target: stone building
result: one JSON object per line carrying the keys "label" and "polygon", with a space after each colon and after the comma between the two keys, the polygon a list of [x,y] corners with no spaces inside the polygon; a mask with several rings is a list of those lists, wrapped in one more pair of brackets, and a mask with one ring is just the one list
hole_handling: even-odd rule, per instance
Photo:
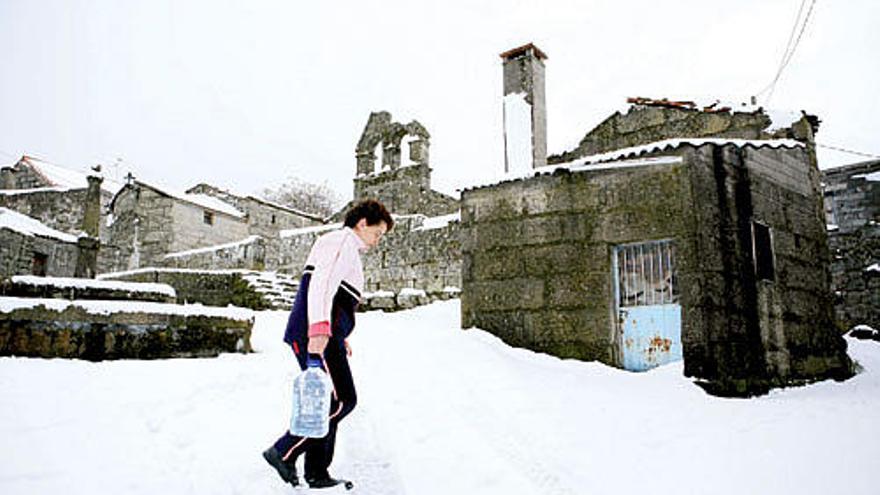
{"label": "stone building", "polygon": [[[393,214],[421,214],[429,216],[440,216],[458,211],[459,205],[457,199],[431,189],[429,158],[430,135],[427,130],[415,120],[405,125],[393,121],[390,112],[380,111],[371,114],[356,147],[356,175],[354,179],[354,190],[353,201],[369,198],[379,199]],[[332,217],[334,221],[339,221],[351,202]],[[402,155],[402,148],[406,144],[409,153]],[[376,163],[377,155],[381,155],[381,162],[378,168]]]}
{"label": "stone building", "polygon": [[839,325],[845,330],[859,324],[866,324],[880,329],[880,159],[822,171],[824,202],[832,260],[832,285],[836,298],[835,308]]}
{"label": "stone building", "polygon": [[119,249],[121,258],[129,269],[148,266],[161,266],[167,254],[244,240],[249,236],[249,227],[245,213],[229,204],[214,197],[203,194],[180,193],[168,188],[162,188],[139,181],[133,180],[119,191],[113,199],[110,206],[114,220],[110,228],[110,242]]}
{"label": "stone building", "polygon": [[201,183],[187,190],[186,194],[201,194],[214,197],[233,206],[245,214],[247,221],[249,235],[257,235],[267,238],[277,237],[279,231],[325,224],[321,216],[285,206],[251,195],[237,194],[205,183]]}
{"label": "stone building", "polygon": [[15,275],[27,275],[69,277],[74,276],[79,255],[78,240],[76,236],[49,227],[38,220],[9,209],[0,207],[0,279],[5,279]]}
{"label": "stone building", "polygon": [[829,287],[828,254],[813,140],[818,119],[805,116],[788,128],[770,132],[771,122],[761,109],[745,113],[713,108],[693,108],[682,102],[638,100],[626,114],[617,113],[590,132],[577,149],[548,159],[551,165],[511,176],[508,181],[465,190],[462,194],[462,326],[486,329],[512,344],[567,357],[598,361],[632,370],[643,370],[674,359],[684,359],[684,371],[712,392],[724,395],[746,395],[765,392],[770,387],[831,377],[844,378],[852,372],[843,339],[835,332]]}
{"label": "stone building", "polygon": [[[15,164],[3,167],[0,171],[2,188],[0,192],[0,205],[37,219],[46,225],[59,231],[71,233],[82,231],[89,189],[89,177],[99,178],[101,172],[93,170],[81,172],[36,158],[25,155]],[[107,218],[110,202],[114,196],[124,185],[109,178],[103,178],[98,184],[99,197],[99,213],[101,217],[99,224],[99,237],[106,242],[109,236],[107,225]]]}

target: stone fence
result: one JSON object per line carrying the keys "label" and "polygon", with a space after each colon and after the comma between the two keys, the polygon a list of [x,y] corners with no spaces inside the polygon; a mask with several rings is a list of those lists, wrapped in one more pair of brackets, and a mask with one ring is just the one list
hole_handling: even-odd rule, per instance
{"label": "stone fence", "polygon": [[251,312],[237,308],[208,308],[144,302],[133,303],[118,301],[62,301],[50,299],[0,298],[0,355],[51,358],[75,358],[96,361],[112,359],[145,359],[191,357],[212,357],[224,352],[251,352],[250,335],[254,320]]}
{"label": "stone fence", "polygon": [[171,286],[165,284],[143,283],[130,283],[77,278],[68,278],[25,276],[14,276],[10,279],[0,282],[0,295],[9,297],[81,300],[145,301],[149,302],[176,303],[176,292]]}
{"label": "stone fence", "polygon": [[210,306],[224,307],[230,305],[257,310],[267,309],[271,305],[244,277],[254,272],[246,270],[222,270],[212,271],[164,268],[147,268],[132,271],[103,274],[97,277],[102,280],[110,280],[167,284],[176,290],[178,303],[198,303]]}

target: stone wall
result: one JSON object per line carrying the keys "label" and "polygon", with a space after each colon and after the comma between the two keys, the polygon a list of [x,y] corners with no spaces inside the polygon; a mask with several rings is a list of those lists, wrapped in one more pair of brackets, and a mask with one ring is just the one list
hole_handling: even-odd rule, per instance
{"label": "stone wall", "polygon": [[293,210],[252,196],[242,197],[206,184],[200,184],[186,191],[189,193],[210,195],[234,206],[247,214],[248,231],[250,235],[257,235],[269,238],[277,236],[280,231],[324,224],[319,216]]}
{"label": "stone wall", "polygon": [[[88,189],[46,189],[33,191],[21,190],[0,190],[0,207],[5,207],[35,218],[51,228],[68,233],[76,233],[82,230],[83,220],[86,209]],[[99,236],[103,243],[109,239],[109,229],[107,225],[107,215],[111,196],[109,192],[102,190],[100,202],[101,206],[101,220],[99,226]]]}
{"label": "stone wall", "polygon": [[[817,171],[812,169],[810,151],[804,148],[780,149],[711,145],[699,147],[684,145],[673,151],[683,162],[643,167],[577,171],[561,170],[545,175],[464,192],[462,213],[463,245],[462,326],[484,328],[512,344],[565,357],[597,360],[621,366],[620,334],[615,316],[612,257],[615,245],[672,238],[675,245],[682,320],[681,334],[686,375],[697,378],[709,391],[721,395],[747,395],[766,392],[770,387],[831,377],[844,378],[852,372],[843,339],[834,331],[828,282],[828,253],[819,203]],[[758,279],[752,230],[756,222],[769,228],[773,263],[771,280]]]}
{"label": "stone wall", "polygon": [[259,310],[267,309],[270,305],[263,295],[257,292],[245,278],[251,272],[244,270],[207,271],[163,268],[146,268],[128,272],[112,273],[101,275],[98,279],[107,280],[167,284],[176,290],[178,303],[198,303],[209,306],[225,307],[229,305]]}
{"label": "stone wall", "polygon": [[0,206],[8,208],[31,217],[52,228],[63,232],[72,233],[81,231],[87,195],[87,188],[81,189],[62,190],[16,191],[0,191]]}
{"label": "stone wall", "polygon": [[690,206],[690,189],[681,164],[572,173],[564,169],[555,173],[464,192],[462,212],[462,328],[478,327],[497,335],[510,344],[569,358],[600,361],[619,366],[621,361],[615,325],[611,262],[614,245],[624,243],[672,238],[679,240],[680,272],[687,273],[690,243],[680,241],[687,233],[687,211]]}
{"label": "stone wall", "polygon": [[[798,162],[811,178],[817,174],[806,148],[779,149],[725,146],[704,146],[687,152],[695,205],[693,210],[695,253],[693,280],[682,280],[682,289],[691,294],[691,307],[684,307],[682,337],[684,348],[685,374],[700,379],[711,392],[723,395],[747,395],[764,392],[771,387],[826,378],[843,378],[850,375],[851,365],[845,351],[846,344],[834,329],[829,284],[829,259],[817,181],[810,181],[808,194],[803,194],[802,177],[766,172],[793,169]],[[761,249],[754,239],[756,224],[769,227],[772,271],[769,277],[759,275],[755,256]]]}
{"label": "stone wall", "polygon": [[832,286],[835,296],[835,314],[840,331],[846,331],[858,325],[867,325],[880,330],[880,225],[874,224],[865,226],[849,233],[833,232],[829,235],[829,243],[832,254]]}
{"label": "stone wall", "polygon": [[829,236],[829,243],[832,254],[832,288],[835,294],[835,312],[842,332],[860,324],[866,324],[880,329],[880,267],[870,269],[880,262],[880,159],[822,171],[822,180],[824,187],[824,203]]}
{"label": "stone wall", "polygon": [[[581,157],[673,138],[683,138],[716,137],[750,139],[765,139],[772,136],[764,131],[771,123],[771,119],[762,112],[707,112],[697,109],[671,108],[656,106],[632,105],[626,113],[616,112],[589,132],[574,150],[548,157],[548,164],[564,163]],[[771,137],[791,137],[783,131],[781,135],[775,135]]]}
{"label": "stone wall", "polygon": [[172,204],[170,222],[165,228],[172,232],[172,242],[169,248],[169,252],[175,252],[232,242],[236,242],[248,237],[248,226],[246,221],[220,212],[212,211],[213,223],[207,223],[204,218],[205,208],[183,201],[174,200]]}
{"label": "stone wall", "polygon": [[2,179],[0,183],[3,189],[32,189],[49,187],[53,185],[48,183],[45,178],[36,173],[31,167],[18,164],[12,166],[2,167]]}
{"label": "stone wall", "polygon": [[[461,255],[459,224],[452,216],[443,218],[435,225],[436,218],[430,219],[422,215],[395,216],[395,226],[383,239],[377,247],[367,252],[363,257],[366,292],[385,291],[396,293],[405,288],[421,289],[430,294],[442,293],[446,287],[460,287]],[[313,243],[321,235],[340,226],[332,225],[322,229],[308,229],[304,232],[286,234],[281,238],[278,263],[273,268],[289,273],[297,274],[301,272]]]}
{"label": "stone wall", "polygon": [[142,303],[143,310],[132,309],[106,314],[90,312],[87,307],[73,303],[62,309],[49,302],[45,305],[37,304],[0,313],[0,356],[19,356],[49,358],[75,358],[96,361],[115,359],[146,359],[192,357],[212,357],[224,352],[251,352],[250,337],[254,319],[239,319],[210,315],[165,314],[150,311],[155,303]]}
{"label": "stone wall", "polygon": [[[417,164],[377,173],[356,176],[354,180],[355,185],[354,200],[369,198],[379,199],[393,214],[422,214],[428,216],[437,216],[452,213],[458,210],[459,204],[456,199],[438,192],[431,189],[430,173],[432,169],[426,164]],[[337,221],[341,220],[349,205],[344,208],[333,218]]]}
{"label": "stone wall", "polygon": [[242,241],[218,246],[214,246],[166,255],[161,262],[161,267],[174,268],[181,268],[201,270],[219,270],[234,269],[261,270],[266,267],[266,247],[267,241],[262,237],[253,235]]}
{"label": "stone wall", "polygon": [[72,277],[75,271],[78,254],[78,248],[76,244],[39,236],[30,236],[4,228],[0,228],[0,278],[5,278],[14,275],[34,275],[35,255],[45,256],[45,274],[51,276]]}
{"label": "stone wall", "polygon": [[146,284],[126,283],[107,281],[98,281],[90,279],[53,277],[49,278],[30,276],[15,276],[8,280],[0,281],[0,295],[7,297],[48,299],[87,300],[136,301],[167,303],[176,303],[176,294],[172,287],[167,285],[150,283]]}
{"label": "stone wall", "polygon": [[125,267],[130,268],[149,266],[161,266],[166,254],[241,240],[247,237],[247,225],[244,220],[212,210],[213,224],[205,223],[205,208],[171,197],[148,186],[138,184],[124,188],[114,199],[114,221],[110,229],[110,245],[119,250],[119,258],[126,260]]}

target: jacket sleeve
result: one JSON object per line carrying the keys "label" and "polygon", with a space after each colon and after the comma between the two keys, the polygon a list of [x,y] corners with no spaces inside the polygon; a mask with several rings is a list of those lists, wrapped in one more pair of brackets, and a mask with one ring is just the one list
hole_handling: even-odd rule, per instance
{"label": "jacket sleeve", "polygon": [[350,244],[349,236],[342,236],[320,240],[315,247],[316,252],[313,257],[314,269],[309,286],[308,297],[308,319],[309,325],[308,336],[323,335],[331,335],[331,312],[333,300],[344,277],[354,265],[354,261],[352,257],[357,255],[356,250]]}

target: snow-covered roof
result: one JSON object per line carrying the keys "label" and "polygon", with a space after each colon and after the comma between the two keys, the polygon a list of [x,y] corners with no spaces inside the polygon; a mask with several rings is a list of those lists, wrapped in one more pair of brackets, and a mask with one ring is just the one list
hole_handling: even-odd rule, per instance
{"label": "snow-covered roof", "polygon": [[678,138],[664,140],[646,144],[583,157],[567,162],[555,165],[555,167],[574,167],[587,164],[611,161],[641,156],[650,153],[660,152],[675,149],[681,146],[686,145],[697,147],[708,144],[724,146],[731,145],[741,148],[749,147],[758,148],[768,147],[773,148],[804,148],[805,146],[802,142],[790,139],[756,140],[725,138]]}
{"label": "snow-covered roof", "polygon": [[275,208],[319,221],[323,221],[323,218],[316,214],[308,212],[272,201],[262,197],[250,194],[245,194],[229,189],[222,189],[216,186],[204,183],[200,183],[200,184],[186,191],[189,195],[190,191],[200,186],[204,186],[210,189],[215,190],[240,199],[249,199],[263,204],[267,206]]}
{"label": "snow-covered roof", "polygon": [[215,197],[204,194],[182,192],[174,188],[163,185],[159,186],[141,181],[135,181],[140,185],[150,188],[167,196],[204,208],[229,215],[241,219],[245,218],[245,213],[239,210],[232,205],[221,200]]}
{"label": "snow-covered roof", "polygon": [[176,290],[171,286],[166,284],[112,281],[108,281],[85,278],[53,277],[42,277],[26,275],[18,275],[11,278],[12,283],[37,286],[49,286],[63,288],[98,289],[113,290],[146,293],[153,293],[176,297]]}
{"label": "snow-covered roof", "polygon": [[39,193],[44,192],[63,192],[71,190],[68,188],[56,186],[51,187],[47,187],[24,189],[0,189],[0,195],[7,196],[11,196],[29,194]]}
{"label": "snow-covered roof", "polygon": [[15,211],[0,206],[0,228],[6,228],[13,231],[30,236],[38,236],[55,239],[65,242],[72,243],[77,243],[77,237],[73,235],[50,228],[38,220]]}
{"label": "snow-covered roof", "polygon": [[323,221],[322,217],[316,214],[307,212],[294,208],[253,195],[249,195],[245,198],[253,200],[271,207],[275,208],[319,221]]}
{"label": "snow-covered roof", "polygon": [[515,174],[507,174],[468,185],[465,189],[472,189],[549,173],[562,169],[574,171],[600,170],[618,168],[627,168],[680,163],[683,159],[679,156],[667,156],[641,157],[648,154],[670,151],[686,145],[697,147],[708,144],[724,146],[731,145],[741,148],[751,147],[756,148],[805,148],[804,144],[799,141],[790,139],[755,140],[724,138],[677,138],[664,140],[646,144],[583,157],[559,164],[549,165]]}
{"label": "snow-covered roof", "polygon": [[29,167],[38,175],[43,178],[46,182],[55,187],[70,189],[79,189],[88,187],[88,182],[87,178],[90,174],[104,177],[103,181],[101,185],[101,189],[109,193],[114,194],[120,190],[125,184],[105,177],[101,173],[90,171],[78,171],[71,168],[51,163],[41,159],[25,155],[19,160],[18,164]]}
{"label": "snow-covered roof", "polygon": [[252,235],[239,241],[217,245],[208,246],[189,250],[171,253],[164,256],[165,259],[172,258],[183,257],[192,255],[217,251],[219,250],[233,248],[253,243],[257,241],[260,237],[259,235]]}
{"label": "snow-covered roof", "polygon": [[864,179],[870,182],[880,182],[880,171],[864,174],[857,174],[852,176],[853,179]]}
{"label": "snow-covered roof", "polygon": [[232,306],[224,307],[218,307],[204,306],[200,304],[178,304],[135,301],[95,300],[69,300],[42,298],[32,298],[0,297],[0,313],[9,313],[18,309],[29,309],[42,306],[55,311],[63,311],[70,307],[74,307],[84,310],[87,314],[100,315],[135,313],[147,313],[180,316],[198,316],[219,317],[243,321],[253,320],[255,313],[251,310]]}

